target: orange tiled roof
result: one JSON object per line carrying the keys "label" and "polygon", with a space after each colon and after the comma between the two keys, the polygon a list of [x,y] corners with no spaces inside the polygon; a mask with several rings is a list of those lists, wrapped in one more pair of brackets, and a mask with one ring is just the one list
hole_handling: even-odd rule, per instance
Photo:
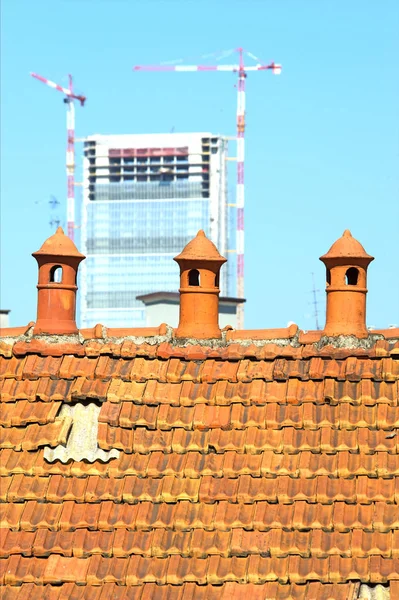
{"label": "orange tiled roof", "polygon": [[392,600],[399,598],[399,328],[369,332],[366,326],[367,267],[372,259],[347,230],[322,259],[326,265],[327,291],[326,322],[323,332],[300,332],[296,324],[284,329],[236,331],[218,326],[219,269],[224,260],[202,232],[180,253],[180,311],[178,328],[107,329],[101,325],[78,332],[75,319],[77,269],[83,257],[60,229],[35,255],[39,268],[37,321],[24,328],[4,329],[0,349],[1,400],[0,405],[0,581],[4,600],[43,598],[50,600],[73,599],[247,600],[249,594],[256,600],[353,600],[376,595],[364,586],[381,586],[374,592]]}
{"label": "orange tiled roof", "polygon": [[[1,346],[0,376],[2,380],[0,446],[2,535],[0,569],[6,599],[206,599],[343,599],[357,598],[361,582],[391,584],[391,598],[399,597],[399,420],[398,390],[399,368],[399,329],[372,333],[367,340],[344,345],[323,339],[320,332],[305,334],[294,327],[268,332],[225,332],[221,341],[190,344],[175,339],[167,327],[146,331],[110,330],[100,327],[66,338],[32,337],[31,329],[7,330]],[[72,422],[59,414],[64,404],[100,402],[97,441],[101,450],[119,449],[119,457],[103,462],[45,460],[45,449],[67,444]]]}

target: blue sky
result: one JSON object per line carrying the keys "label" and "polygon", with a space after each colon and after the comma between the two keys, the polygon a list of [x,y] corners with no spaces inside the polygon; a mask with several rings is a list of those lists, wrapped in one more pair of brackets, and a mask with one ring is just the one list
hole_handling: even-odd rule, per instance
{"label": "blue sky", "polygon": [[[399,287],[397,246],[399,222],[399,2],[395,0],[210,0],[48,0],[2,0],[2,42],[1,63],[1,229],[1,308],[11,309],[11,325],[22,325],[36,318],[37,265],[31,255],[51,233],[49,200],[53,194],[65,208],[65,108],[61,95],[29,77],[30,70],[66,85],[68,72],[73,73],[76,89],[89,98],[85,109],[77,108],[77,137],[97,133],[139,133],[169,131],[206,131],[235,135],[236,75],[225,73],[132,73],[132,66],[188,57],[186,63],[201,62],[200,55],[241,46],[265,60],[283,63],[283,74],[276,78],[268,72],[251,73],[247,79],[246,182],[246,328],[282,327],[292,320],[305,330],[314,328],[311,272],[315,274],[320,320],[324,323],[324,267],[318,259],[348,227],[376,260],[369,266],[368,324],[381,328],[399,322]],[[77,144],[79,181],[81,145]]]}

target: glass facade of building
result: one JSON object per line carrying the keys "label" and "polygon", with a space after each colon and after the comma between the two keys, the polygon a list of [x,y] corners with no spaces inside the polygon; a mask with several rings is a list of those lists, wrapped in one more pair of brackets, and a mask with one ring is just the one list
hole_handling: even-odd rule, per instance
{"label": "glass facade of building", "polygon": [[[201,134],[166,134],[156,139],[157,135],[139,136],[94,136],[85,141],[85,167],[84,198],[82,210],[82,251],[88,256],[81,266],[80,327],[91,327],[99,323],[112,327],[136,327],[145,325],[145,308],[141,301],[136,300],[136,296],[157,291],[177,291],[179,284],[179,268],[173,259],[201,228],[218,246],[223,254],[227,249],[228,231],[226,187],[226,163],[227,143],[224,138]],[[227,293],[229,285],[227,268],[221,282],[222,292]]]}

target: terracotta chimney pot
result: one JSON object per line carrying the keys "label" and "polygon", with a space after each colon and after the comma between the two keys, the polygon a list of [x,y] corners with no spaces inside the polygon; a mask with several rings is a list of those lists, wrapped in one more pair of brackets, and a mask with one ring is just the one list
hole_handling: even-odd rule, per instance
{"label": "terracotta chimney pot", "polygon": [[77,250],[74,243],[64,233],[60,226],[54,235],[49,237],[38,251],[32,254],[38,263],[39,268],[38,285],[38,298],[37,319],[33,334],[67,334],[78,333],[75,319],[76,309],[77,276],[79,263],[86,257]]}
{"label": "terracotta chimney pot", "polygon": [[206,236],[203,230],[200,230],[195,238],[189,242],[180,254],[174,258],[180,268],[180,314],[179,323],[176,333],[176,337],[187,337],[201,339],[217,338],[222,336],[218,321],[219,313],[219,273],[221,267],[227,260],[221,256],[216,247]]}
{"label": "terracotta chimney pot", "polygon": [[327,271],[327,282],[326,287],[327,299],[326,322],[324,330],[324,334],[328,336],[351,335],[361,338],[368,336],[366,321],[367,267],[374,258],[366,253],[363,247],[351,234],[350,230],[345,230],[343,234],[320,259],[325,264]]}

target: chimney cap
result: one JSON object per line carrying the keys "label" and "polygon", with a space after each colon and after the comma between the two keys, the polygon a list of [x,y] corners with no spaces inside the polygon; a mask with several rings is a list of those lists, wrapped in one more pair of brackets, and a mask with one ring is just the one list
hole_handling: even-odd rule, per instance
{"label": "chimney cap", "polygon": [[213,242],[207,238],[203,230],[199,230],[195,238],[192,239],[184,248],[181,253],[174,258],[175,262],[186,261],[212,261],[217,262],[221,265],[227,261],[219,252]]}
{"label": "chimney cap", "polygon": [[53,256],[74,257],[82,259],[86,257],[79,252],[74,243],[69,237],[64,234],[62,227],[58,227],[55,233],[46,240],[38,251],[32,254],[34,257],[44,255]]}
{"label": "chimney cap", "polygon": [[367,254],[361,243],[352,236],[350,230],[346,229],[341,238],[334,242],[327,253],[320,257],[320,260],[324,262],[325,260],[332,259],[352,258],[361,259],[367,259],[369,263],[375,258]]}

